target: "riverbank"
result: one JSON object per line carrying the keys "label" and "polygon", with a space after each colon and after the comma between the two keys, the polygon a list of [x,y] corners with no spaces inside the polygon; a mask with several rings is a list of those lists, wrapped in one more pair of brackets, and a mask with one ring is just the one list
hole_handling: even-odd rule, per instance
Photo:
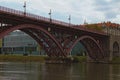
{"label": "riverbank", "polygon": [[3,62],[28,62],[32,61],[33,62],[45,62],[45,60],[46,56],[32,56],[34,55],[29,56],[17,55],[0,55],[0,61]]}
{"label": "riverbank", "polygon": [[113,57],[113,59],[108,63],[116,64],[120,64],[120,57]]}
{"label": "riverbank", "polygon": [[[51,57],[53,58],[46,56],[40,56],[30,55],[32,56],[28,55],[30,56],[16,55],[0,55],[0,62],[36,62],[47,63],[45,62],[52,63],[80,63],[87,62],[87,57],[85,56],[74,56],[65,58],[61,57],[55,58],[57,57]],[[104,63],[116,64],[120,64],[120,57],[113,57],[113,60],[109,61],[110,62],[106,62]]]}
{"label": "riverbank", "polygon": [[36,56],[32,55],[30,56],[16,55],[0,55],[0,61],[3,62],[31,62],[29,61],[34,62],[40,62],[45,63],[46,61],[49,62],[51,61],[52,64],[52,62],[55,63],[53,62],[57,63],[61,62],[60,63],[64,62],[62,63],[66,62],[64,63],[69,62],[67,63],[74,62],[86,62],[86,57],[84,56],[74,56],[65,58],[59,57],[60,58],[53,57],[51,58],[47,56]]}

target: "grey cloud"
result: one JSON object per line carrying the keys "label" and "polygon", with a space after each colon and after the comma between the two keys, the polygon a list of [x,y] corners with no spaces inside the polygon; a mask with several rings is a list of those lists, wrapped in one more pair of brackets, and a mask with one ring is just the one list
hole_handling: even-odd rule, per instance
{"label": "grey cloud", "polygon": [[120,2],[119,0],[113,0],[109,1],[105,0],[95,0],[94,5],[95,6],[94,9],[96,11],[103,13],[106,19],[111,19],[116,18],[116,16],[120,13],[116,10],[119,8]]}
{"label": "grey cloud", "polygon": [[103,11],[110,10],[112,6],[112,5],[105,1],[101,0],[97,1],[96,0],[94,4],[95,6],[95,10],[99,11]]}
{"label": "grey cloud", "polygon": [[105,17],[108,19],[116,18],[117,14],[118,13],[111,12],[107,12],[106,14],[105,12]]}

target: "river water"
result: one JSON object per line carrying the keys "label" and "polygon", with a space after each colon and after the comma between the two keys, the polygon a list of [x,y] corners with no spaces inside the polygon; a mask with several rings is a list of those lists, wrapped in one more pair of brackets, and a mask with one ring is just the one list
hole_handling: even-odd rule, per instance
{"label": "river water", "polygon": [[118,64],[102,64],[88,63],[86,64],[87,63],[82,63],[66,64],[51,64],[35,63],[29,63],[13,62],[0,62],[0,80],[120,80],[120,65]]}

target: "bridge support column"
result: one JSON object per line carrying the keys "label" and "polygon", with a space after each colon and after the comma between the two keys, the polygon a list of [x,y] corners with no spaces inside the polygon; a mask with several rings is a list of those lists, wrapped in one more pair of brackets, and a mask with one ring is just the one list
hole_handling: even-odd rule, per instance
{"label": "bridge support column", "polygon": [[111,35],[109,39],[109,61],[112,61],[113,57],[113,46],[114,42],[118,41],[117,42],[119,41],[119,38],[116,36]]}
{"label": "bridge support column", "polygon": [[[110,62],[112,60],[114,56],[116,56],[120,57],[120,40],[120,36],[111,35],[109,39],[109,55],[110,53],[109,58]],[[114,43],[117,43],[118,45],[119,46],[115,47],[115,50],[118,50],[118,51],[117,55],[115,52],[114,54]],[[118,48],[119,48],[119,49],[118,49]]]}
{"label": "bridge support column", "polygon": [[108,46],[109,45],[108,53],[109,53],[108,57],[109,55],[109,61],[112,61],[113,57],[113,42],[114,42],[111,36],[110,35],[108,42],[109,42]]}

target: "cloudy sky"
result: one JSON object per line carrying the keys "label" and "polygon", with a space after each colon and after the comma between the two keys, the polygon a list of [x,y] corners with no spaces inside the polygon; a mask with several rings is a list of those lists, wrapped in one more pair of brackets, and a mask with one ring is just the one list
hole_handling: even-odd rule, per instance
{"label": "cloudy sky", "polygon": [[[33,13],[39,15],[47,17],[49,17],[50,16],[48,14],[51,8],[52,12],[52,18],[55,19],[63,21],[68,22],[68,18],[70,14],[71,16],[71,22],[74,24],[83,24],[84,22],[85,21],[89,23],[95,23],[100,22],[109,21],[117,23],[120,23],[120,0],[26,0],[27,2],[27,12]],[[3,6],[19,10],[24,10],[23,7],[24,0],[0,0],[0,6]]]}

